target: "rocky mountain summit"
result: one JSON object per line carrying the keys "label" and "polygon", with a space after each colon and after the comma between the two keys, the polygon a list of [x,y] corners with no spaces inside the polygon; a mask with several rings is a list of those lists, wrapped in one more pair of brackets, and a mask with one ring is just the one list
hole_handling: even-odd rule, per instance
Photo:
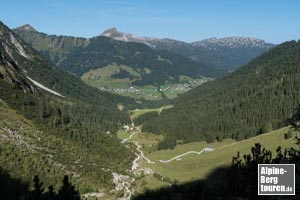
{"label": "rocky mountain summit", "polygon": [[154,40],[158,40],[156,38],[146,37],[138,36],[133,34],[125,33],[118,31],[116,27],[115,27],[108,29],[104,31],[101,35],[102,36],[104,36],[112,38],[119,41],[128,42],[134,42],[143,43],[149,46],[153,46],[152,45],[150,42]]}
{"label": "rocky mountain summit", "polygon": [[38,32],[35,28],[28,24],[26,24],[17,28],[19,31],[32,32]]}

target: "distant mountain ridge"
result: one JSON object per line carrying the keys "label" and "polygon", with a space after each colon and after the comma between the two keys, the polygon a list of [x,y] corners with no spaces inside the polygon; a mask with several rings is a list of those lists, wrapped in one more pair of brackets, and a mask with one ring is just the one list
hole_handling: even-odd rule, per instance
{"label": "distant mountain ridge", "polygon": [[146,44],[155,48],[157,43],[177,43],[182,45],[186,44],[187,45],[192,45],[198,47],[205,47],[209,48],[212,46],[222,46],[226,47],[227,46],[232,48],[243,47],[254,47],[269,48],[274,46],[273,44],[265,42],[264,40],[251,37],[247,37],[235,36],[230,37],[218,38],[214,37],[206,39],[189,43],[172,39],[166,38],[159,39],[161,38],[147,37],[139,36],[132,34],[126,33],[119,31],[118,31],[116,27],[114,27],[104,31],[101,35],[102,36],[110,37],[116,40],[127,42],[137,42]]}
{"label": "distant mountain ridge", "polygon": [[101,36],[109,37],[114,39],[117,40],[125,42],[134,42],[143,43],[149,46],[152,46],[150,42],[154,40],[156,40],[156,38],[146,37],[138,36],[131,34],[125,33],[118,31],[116,27],[115,27],[108,29],[101,34]]}
{"label": "distant mountain ridge", "polygon": [[[137,35],[121,32],[114,27],[104,31],[100,36],[109,37],[122,42],[133,42],[142,43],[154,49],[165,50],[182,55],[210,67],[216,67],[228,71],[232,71],[241,66],[263,53],[274,47],[275,45],[256,38],[244,37],[238,37],[212,38],[207,39],[190,43],[167,38],[158,38],[138,36]],[[30,25],[26,24],[13,30],[23,39],[48,57],[57,64],[60,64],[67,56],[71,51],[72,47],[80,47],[85,46],[89,43],[89,39],[78,37],[49,35],[38,32]]]}
{"label": "distant mountain ridge", "polygon": [[268,43],[263,40],[255,38],[248,37],[244,37],[234,36],[233,37],[217,38],[212,38],[201,40],[202,41],[192,42],[191,44],[198,47],[205,47],[211,49],[209,48],[220,47],[239,48],[241,47],[256,48],[265,48],[267,49],[273,47],[274,45],[270,43]]}
{"label": "distant mountain ridge", "polygon": [[112,28],[105,31],[100,35],[110,37],[116,40],[127,42],[137,42],[145,44],[153,48],[158,49],[162,49],[166,50],[183,55],[208,66],[212,66],[230,71],[235,69],[240,66],[245,64],[259,55],[275,46],[274,44],[268,43],[263,40],[255,38],[247,37],[242,37],[238,36],[221,38],[211,38],[193,42],[191,43],[165,38],[162,39],[158,38],[144,37],[126,33],[119,31],[115,28]]}
{"label": "distant mountain ridge", "polygon": [[[133,40],[140,42],[141,38],[130,34],[119,33],[116,28],[109,29],[103,33],[104,36],[99,36],[87,39],[75,37],[50,35],[34,31],[34,28],[25,25],[14,30],[20,37],[42,53],[59,66],[68,71],[80,77],[90,71],[113,65],[119,66],[124,65],[128,66],[136,76],[134,77],[129,71],[123,70],[123,75],[121,77],[131,79],[129,81],[133,84],[142,86],[147,85],[154,85],[158,87],[167,82],[179,82],[181,76],[188,76],[192,78],[213,77],[211,78],[219,77],[225,74],[225,71],[212,66],[208,66],[190,59],[184,56],[175,54],[161,49],[156,49],[152,48],[147,45],[135,42],[129,42]],[[110,37],[120,38],[116,40]],[[152,38],[147,38],[146,40],[152,40]],[[124,77],[124,73],[128,76]],[[126,42],[118,40],[125,40]]]}

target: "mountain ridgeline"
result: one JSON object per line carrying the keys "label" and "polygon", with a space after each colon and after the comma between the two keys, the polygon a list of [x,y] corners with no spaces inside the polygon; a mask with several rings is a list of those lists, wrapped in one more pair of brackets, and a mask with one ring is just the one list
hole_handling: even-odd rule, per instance
{"label": "mountain ridgeline", "polygon": [[192,78],[211,77],[215,78],[225,75],[225,71],[212,66],[208,66],[192,60],[184,56],[163,50],[154,49],[144,44],[129,42],[118,41],[108,37],[103,36],[99,36],[88,39],[72,37],[48,35],[36,31],[27,24],[14,30],[19,36],[49,58],[52,61],[64,69],[80,77],[86,72],[111,65],[126,65],[133,69],[134,72],[140,75],[132,84],[135,85],[154,85],[159,86],[167,82],[179,82],[180,76],[184,75]]}
{"label": "mountain ridgeline", "polygon": [[[136,103],[131,99],[103,92],[85,85],[80,79],[58,68],[39,53],[24,42],[0,21],[0,106],[1,110],[0,121],[1,126],[0,131],[4,135],[0,142],[0,166],[12,174],[21,174],[22,179],[31,180],[33,174],[37,174],[45,180],[57,182],[58,177],[62,177],[64,172],[69,174],[77,183],[81,191],[97,190],[111,184],[111,170],[118,172],[123,172],[130,167],[133,154],[126,148],[120,145],[115,133],[122,124],[129,123],[129,118],[126,112],[117,110],[120,103],[124,106]],[[33,144],[34,141],[44,141],[49,144],[33,151],[38,144]],[[29,141],[29,151],[28,144],[23,146],[24,138],[30,136],[34,137]],[[21,135],[10,140],[5,140],[12,135]],[[51,155],[47,158],[49,148],[53,149]],[[37,162],[30,164],[28,157]],[[62,169],[57,170],[60,165]],[[39,139],[35,140],[38,135]]]}
{"label": "mountain ridgeline", "polygon": [[237,37],[237,36],[221,38],[211,38],[203,40],[190,43],[185,42],[171,39],[167,38],[162,39],[138,36],[132,34],[124,33],[119,31],[115,28],[111,28],[103,32],[101,35],[104,36],[116,39],[117,40],[127,42],[136,42],[145,44],[149,46],[154,49],[166,50],[171,52],[185,56],[191,59],[204,64],[208,66],[219,68],[228,71],[232,71],[245,64],[265,52],[274,47],[275,45],[264,41],[259,39],[247,37]]}
{"label": "mountain ridgeline", "polygon": [[[113,39],[101,36],[90,39],[90,43],[86,47],[78,48],[70,54],[70,56],[61,63],[61,67],[69,71],[78,75],[81,75],[90,70],[107,66],[110,64],[114,63],[118,65],[124,65],[129,66],[143,76],[142,79],[132,83],[135,85],[148,85],[146,84],[159,85],[163,84],[167,81],[172,82],[179,82],[179,75],[185,75],[194,78],[198,78],[202,76],[217,77],[223,75],[222,71],[217,70],[213,68],[206,67],[183,56],[174,54],[166,51],[154,50],[143,44],[129,42],[129,43],[117,41]],[[146,67],[149,71],[147,72]]]}
{"label": "mountain ridgeline", "polygon": [[43,33],[39,32],[31,26],[27,24],[15,29],[14,28],[14,32],[18,34],[24,41],[32,45],[32,47],[39,51],[43,54],[54,63],[58,65],[66,58],[67,58],[70,52],[75,48],[85,46],[89,43],[88,39],[84,38],[68,36],[62,36],[50,35]]}
{"label": "mountain ridgeline", "polygon": [[186,143],[201,140],[206,140],[210,142],[217,140],[221,141],[224,138],[230,138],[241,140],[279,128],[285,125],[287,118],[292,115],[294,109],[300,102],[300,82],[299,78],[300,74],[300,42],[293,41],[282,44],[265,53],[249,63],[224,78],[204,84],[184,94],[175,100],[174,108],[165,110],[157,117],[144,123],[143,127],[143,131],[165,134],[165,139],[160,142],[159,148],[163,149],[175,147],[177,140],[182,140]]}

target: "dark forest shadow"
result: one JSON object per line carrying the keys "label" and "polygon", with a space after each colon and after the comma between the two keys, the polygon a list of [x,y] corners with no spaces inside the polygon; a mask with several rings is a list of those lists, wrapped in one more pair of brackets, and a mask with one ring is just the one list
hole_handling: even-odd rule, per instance
{"label": "dark forest shadow", "polygon": [[80,195],[78,191],[75,187],[69,180],[69,176],[64,176],[62,181],[62,185],[56,193],[53,186],[49,186],[48,189],[43,188],[43,184],[40,180],[38,176],[34,176],[33,181],[33,190],[29,190],[29,183],[23,182],[19,179],[15,179],[10,176],[7,172],[0,168],[0,199],[3,200],[80,200]]}
{"label": "dark forest shadow", "polygon": [[27,195],[29,194],[29,184],[20,180],[21,179],[15,179],[10,176],[6,171],[0,168],[0,199],[6,200],[16,200],[27,199]]}

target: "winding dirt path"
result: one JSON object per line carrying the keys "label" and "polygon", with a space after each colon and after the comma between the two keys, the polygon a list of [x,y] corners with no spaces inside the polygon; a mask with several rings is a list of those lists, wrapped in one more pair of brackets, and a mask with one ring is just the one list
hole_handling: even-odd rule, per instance
{"label": "winding dirt path", "polygon": [[147,161],[147,163],[152,164],[156,163],[153,161],[152,161],[146,157],[144,155],[143,151],[140,149],[142,148],[139,144],[138,142],[134,142],[134,143],[137,147],[136,150],[141,154],[139,155]]}
{"label": "winding dirt path", "polygon": [[125,143],[126,142],[130,139],[137,133],[142,132],[139,130],[137,131],[132,133],[129,137],[122,140],[121,143]]}
{"label": "winding dirt path", "polygon": [[[137,167],[137,160],[141,158],[142,158],[147,161],[147,163],[151,164],[155,164],[155,162],[150,160],[150,159],[145,156],[143,151],[141,150],[142,148],[140,144],[136,141],[129,141],[136,145],[136,150],[140,153],[135,155],[137,155],[137,157],[133,163],[133,167],[131,168],[136,169]],[[159,162],[164,163],[168,163],[178,159],[189,154],[195,154],[199,155],[205,152],[210,152],[214,150],[213,148],[204,148],[200,151],[189,151],[182,154],[180,154],[168,160],[159,160]],[[134,132],[127,138],[123,139],[121,143],[129,142],[127,141],[130,139],[136,134],[142,132],[139,130]]]}
{"label": "winding dirt path", "polygon": [[174,157],[172,159],[166,160],[159,160],[159,162],[166,163],[168,163],[174,160],[176,160],[180,158],[189,154],[195,154],[199,155],[205,152],[210,152],[214,150],[213,148],[203,148],[202,150],[198,152],[196,151],[189,151],[187,152]]}

